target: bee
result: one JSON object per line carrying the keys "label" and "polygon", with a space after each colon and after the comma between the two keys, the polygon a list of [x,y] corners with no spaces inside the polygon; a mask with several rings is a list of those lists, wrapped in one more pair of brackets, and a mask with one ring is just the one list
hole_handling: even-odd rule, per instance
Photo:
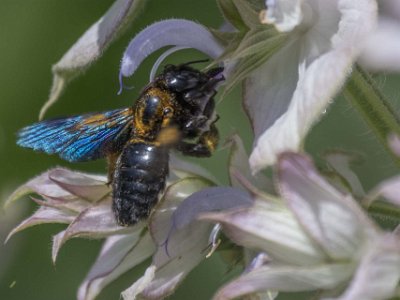
{"label": "bee", "polygon": [[70,162],[79,162],[107,158],[109,183],[112,187],[112,207],[117,223],[122,226],[129,226],[147,218],[158,201],[159,194],[164,190],[169,170],[169,153],[173,148],[185,155],[200,157],[209,157],[217,146],[219,137],[215,124],[217,120],[214,97],[217,85],[223,80],[223,68],[219,67],[203,72],[189,66],[197,61],[179,65],[167,65],[161,73],[144,88],[136,102],[130,107],[108,111],[47,120],[26,127],[19,131],[17,145],[50,154],[58,154],[61,158]]}

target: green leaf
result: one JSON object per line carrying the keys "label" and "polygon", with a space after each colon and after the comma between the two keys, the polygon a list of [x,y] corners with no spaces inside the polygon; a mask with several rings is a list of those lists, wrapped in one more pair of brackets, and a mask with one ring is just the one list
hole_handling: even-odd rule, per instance
{"label": "green leaf", "polygon": [[213,35],[216,39],[217,39],[225,46],[229,45],[229,44],[240,36],[242,35],[244,35],[239,32],[231,32],[216,30],[212,28],[208,28],[208,29]]}
{"label": "green leaf", "polygon": [[234,0],[217,0],[217,4],[225,19],[227,21],[233,25],[234,27],[240,31],[244,30],[245,31],[249,29],[243,20],[234,2]]}
{"label": "green leaf", "polygon": [[267,30],[263,25],[261,29],[260,27],[251,30],[245,35],[240,44],[232,55],[230,59],[236,59],[243,58],[247,56],[252,55],[258,52],[260,52],[267,48],[271,43],[274,43],[274,38],[281,38],[276,30],[272,28]]}
{"label": "green leaf", "polygon": [[366,123],[373,131],[389,153],[394,161],[400,166],[400,160],[391,150],[388,143],[388,136],[393,133],[400,134],[400,123],[398,117],[395,113],[375,82],[368,73],[363,70],[358,66],[355,66],[352,75],[349,79],[344,91],[344,95],[347,99],[358,111],[364,119]]}

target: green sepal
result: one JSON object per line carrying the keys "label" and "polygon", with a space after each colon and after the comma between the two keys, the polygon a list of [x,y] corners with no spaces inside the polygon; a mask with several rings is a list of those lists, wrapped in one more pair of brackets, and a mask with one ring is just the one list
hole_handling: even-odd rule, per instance
{"label": "green sepal", "polygon": [[[244,79],[254,70],[259,67],[270,58],[274,54],[283,47],[287,39],[287,35],[280,34],[254,44],[246,42],[255,38],[252,34],[255,32],[249,32],[243,40],[237,49],[230,58],[237,61],[233,72],[227,81],[224,92],[228,92],[238,83]],[[247,43],[249,47],[245,47]]]}
{"label": "green sepal", "polygon": [[248,28],[245,23],[239,11],[234,2],[236,2],[233,0],[217,0],[217,4],[226,21],[233,25],[236,29],[240,31],[244,30],[244,31],[248,30]]}
{"label": "green sepal", "polygon": [[232,0],[240,14],[241,18],[246,26],[249,28],[253,28],[259,25],[260,23],[259,16],[259,12],[256,11],[254,7],[250,3],[250,2],[242,0]]}

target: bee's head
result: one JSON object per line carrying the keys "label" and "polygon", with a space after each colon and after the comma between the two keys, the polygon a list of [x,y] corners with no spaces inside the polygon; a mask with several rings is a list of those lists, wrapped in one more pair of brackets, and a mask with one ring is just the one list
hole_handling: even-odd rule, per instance
{"label": "bee's head", "polygon": [[223,69],[222,67],[213,68],[205,72],[202,72],[189,66],[191,64],[199,62],[204,62],[204,60],[178,65],[167,65],[164,70],[161,76],[163,78],[165,86],[171,91],[177,93],[179,99],[190,105],[195,107],[199,111],[203,111],[209,100],[216,92],[216,88],[219,83],[224,80],[224,76],[222,75]]}

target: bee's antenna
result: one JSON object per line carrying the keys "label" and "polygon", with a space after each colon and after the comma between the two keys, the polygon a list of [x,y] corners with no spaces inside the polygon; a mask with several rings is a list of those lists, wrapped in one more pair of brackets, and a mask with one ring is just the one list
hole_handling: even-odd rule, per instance
{"label": "bee's antenna", "polygon": [[183,64],[181,65],[185,66],[193,64],[208,62],[211,60],[209,59],[201,59],[203,60],[199,60],[191,61]]}

